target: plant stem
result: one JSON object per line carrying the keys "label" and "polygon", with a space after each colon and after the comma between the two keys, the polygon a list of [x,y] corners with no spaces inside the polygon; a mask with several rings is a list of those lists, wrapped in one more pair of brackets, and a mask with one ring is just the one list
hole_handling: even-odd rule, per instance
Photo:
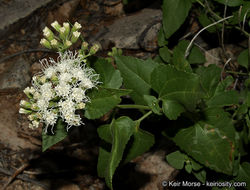
{"label": "plant stem", "polygon": [[205,6],[200,0],[196,0],[196,2],[200,4],[204,9],[205,7]]}
{"label": "plant stem", "polygon": [[226,73],[234,74],[239,75],[241,75],[250,76],[250,74],[246,73],[237,72],[233,71],[226,71]]}
{"label": "plant stem", "polygon": [[123,109],[139,109],[150,110],[152,109],[148,106],[138,105],[128,104],[126,105],[117,105],[116,107]]}
{"label": "plant stem", "polygon": [[147,117],[152,113],[154,112],[150,111],[149,112],[143,115],[140,119],[136,120],[137,123],[139,123],[138,127],[140,125],[141,121],[145,119]]}

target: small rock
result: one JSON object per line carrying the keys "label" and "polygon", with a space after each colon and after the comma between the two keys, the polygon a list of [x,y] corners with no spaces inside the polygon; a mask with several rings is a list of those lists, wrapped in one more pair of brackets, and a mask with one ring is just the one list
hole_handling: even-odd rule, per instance
{"label": "small rock", "polygon": [[56,20],[57,21],[60,23],[68,21],[72,16],[76,9],[79,4],[80,0],[73,0],[69,1],[60,6],[57,10],[50,11],[48,14],[48,16],[47,20],[48,24],[50,24]]}
{"label": "small rock", "polygon": [[9,65],[9,69],[4,73],[2,75],[0,78],[0,90],[13,88],[23,89],[29,84],[31,77],[29,73],[30,65],[25,59],[21,57],[17,60],[16,60]]}
{"label": "small rock", "polygon": [[[19,115],[18,111],[19,107],[19,103],[22,98],[22,93],[8,91],[4,93],[0,91],[0,132],[1,130],[0,136],[1,142],[12,150],[19,150],[28,148],[31,149],[35,149],[39,148],[28,140],[20,137],[20,130],[18,122],[18,115]],[[28,125],[24,127],[28,128]]]}
{"label": "small rock", "polygon": [[83,9],[86,9],[87,1],[89,0],[80,0],[80,4]]}
{"label": "small rock", "polygon": [[100,6],[97,4],[99,3],[97,3],[93,1],[92,3],[91,1],[88,7],[88,10],[92,12],[98,12],[100,10]]}
{"label": "small rock", "polygon": [[[13,30],[17,28],[17,23],[25,18],[29,16],[35,11],[53,1],[51,0],[44,0],[40,1],[34,0],[12,0],[7,3],[1,2],[0,3],[0,16],[1,20],[0,25],[0,38],[9,33],[10,30]],[[16,25],[15,27],[13,26]]]}
{"label": "small rock", "polygon": [[138,161],[136,161],[136,169],[134,169],[138,172],[147,174],[151,176],[149,182],[144,186],[139,189],[141,190],[161,190],[163,189],[162,182],[164,181],[168,181],[173,180],[173,179],[178,172],[179,171],[167,164],[165,157],[167,152],[163,151],[158,151],[154,153],[149,153],[144,155],[143,158]]}
{"label": "small rock", "polygon": [[[141,11],[134,15],[128,16],[118,19],[111,25],[98,32],[92,39],[90,39],[92,42],[97,41],[99,41],[104,49],[108,49],[110,45],[115,46],[118,48],[131,49],[139,49],[141,48],[139,43],[140,43],[141,36],[147,36],[147,39],[152,38],[154,38],[153,31],[157,31],[153,29],[149,29],[152,27],[155,27],[155,23],[160,22],[162,17],[162,13],[161,10],[153,9],[145,9]],[[144,34],[148,32],[149,32],[150,30],[151,34]],[[152,43],[147,41],[146,45],[147,44],[151,44]],[[140,44],[144,46],[144,43]],[[157,33],[154,35],[157,36]]]}
{"label": "small rock", "polygon": [[41,63],[37,62],[36,62],[34,63],[33,63],[30,69],[31,73],[31,76],[33,76],[38,73],[42,70],[42,66]]}
{"label": "small rock", "polygon": [[118,4],[122,3],[122,0],[104,0],[103,4],[107,6],[114,6]]}
{"label": "small rock", "polygon": [[79,186],[75,184],[66,184],[68,185],[63,185],[63,186],[57,189],[58,190],[80,190]]}
{"label": "small rock", "polygon": [[104,3],[104,13],[108,15],[115,16],[119,16],[123,14],[124,14],[123,8],[123,4],[121,0],[105,0]]}
{"label": "small rock", "polygon": [[158,37],[158,33],[161,27],[161,23],[157,22],[159,23],[156,23],[148,28],[148,30],[145,30],[143,34],[141,36],[141,40],[139,42],[141,47],[147,51],[152,51],[156,50],[158,46],[158,42],[157,37]]}
{"label": "small rock", "polygon": [[214,64],[218,66],[221,66],[222,61],[221,56],[222,52],[222,48],[218,47],[219,48],[215,48],[205,51],[205,55],[206,61],[204,65],[205,66],[207,67],[208,66],[212,64]]}

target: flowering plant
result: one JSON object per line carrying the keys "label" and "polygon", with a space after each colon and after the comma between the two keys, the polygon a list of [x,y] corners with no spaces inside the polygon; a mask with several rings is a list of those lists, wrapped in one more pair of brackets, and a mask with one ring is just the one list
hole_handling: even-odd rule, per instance
{"label": "flowering plant", "polygon": [[[249,126],[249,80],[246,84],[240,103],[238,93],[229,87],[233,82],[231,75],[221,80],[221,69],[214,65],[207,67],[196,65],[205,63],[204,55],[195,47],[191,47],[188,41],[182,40],[174,47],[173,51],[169,51],[167,44],[168,38],[179,28],[186,18],[180,15],[178,22],[168,18],[163,20],[163,27],[159,33],[159,56],[154,59],[144,60],[122,55],[122,51],[114,48],[108,54],[109,58],[99,58],[94,56],[100,46],[95,44],[89,48],[88,42],[83,41],[80,50],[76,52],[68,51],[80,36],[81,24],[75,23],[71,28],[69,23],[63,23],[62,27],[57,21],[51,24],[56,34],[47,27],[43,30],[45,38],[41,40],[41,44],[48,48],[58,51],[59,55],[56,61],[51,58],[42,60],[43,70],[32,78],[32,87],[27,87],[24,91],[30,101],[22,100],[20,104],[20,113],[28,114],[30,122],[30,128],[36,128],[43,124],[42,145],[44,151],[65,138],[70,127],[83,125],[82,118],[97,119],[110,112],[107,124],[98,127],[97,132],[104,144],[100,144],[97,169],[99,177],[104,177],[109,188],[113,189],[112,181],[116,168],[121,164],[125,164],[150,149],[155,143],[155,135],[141,128],[145,119],[153,116],[158,121],[165,121],[156,123],[162,126],[162,134],[176,143],[181,150],[171,153],[166,157],[168,162],[177,169],[185,168],[188,173],[194,174],[197,179],[203,183],[207,180],[206,172],[211,170],[220,173],[225,179],[246,181],[250,179],[248,172],[250,166],[249,162],[240,163],[241,154],[248,154],[240,149],[250,143]],[[177,11],[173,9],[163,9],[165,15],[174,15],[178,13],[187,15],[191,6],[191,1],[179,1],[185,11]],[[142,116],[138,119],[133,116],[121,116],[118,109],[137,109]],[[236,117],[242,118],[238,123],[247,132],[243,133],[235,130]],[[165,8],[171,7],[176,8],[176,0],[164,1]],[[121,97],[126,96],[132,104],[121,104]],[[168,21],[175,26],[169,32]],[[116,69],[111,63],[116,63]],[[237,111],[232,113],[232,107]]]}

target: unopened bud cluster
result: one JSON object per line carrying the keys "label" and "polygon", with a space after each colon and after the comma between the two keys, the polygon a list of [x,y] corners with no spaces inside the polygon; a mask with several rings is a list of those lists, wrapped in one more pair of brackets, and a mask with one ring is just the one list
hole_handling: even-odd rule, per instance
{"label": "unopened bud cluster", "polygon": [[43,33],[43,34],[45,38],[41,39],[40,43],[45,47],[49,49],[54,49],[62,52],[68,49],[74,43],[78,40],[80,36],[80,32],[78,31],[83,27],[77,22],[75,22],[72,28],[69,23],[65,22],[64,22],[62,26],[56,21],[51,24],[51,25],[53,28],[57,33],[57,35],[53,34],[55,33],[47,27],[44,28]]}
{"label": "unopened bud cluster", "polygon": [[40,61],[43,66],[43,72],[38,75],[33,76],[32,81],[32,87],[27,87],[24,92],[30,100],[28,101],[21,100],[20,104],[20,108],[19,112],[23,114],[27,114],[30,121],[29,128],[35,128],[39,127],[39,123],[44,123],[47,131],[48,126],[54,126],[60,117],[67,125],[67,129],[72,126],[78,126],[82,124],[80,115],[76,114],[76,110],[82,110],[85,108],[85,104],[91,100],[86,95],[86,91],[95,87],[98,83],[98,75],[94,71],[94,70],[86,66],[85,60],[76,53],[68,51],[60,54],[57,62],[50,58],[49,60],[45,59]]}

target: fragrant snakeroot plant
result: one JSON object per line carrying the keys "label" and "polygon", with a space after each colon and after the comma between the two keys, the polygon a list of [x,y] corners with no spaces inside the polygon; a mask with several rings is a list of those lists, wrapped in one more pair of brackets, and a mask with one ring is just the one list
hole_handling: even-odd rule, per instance
{"label": "fragrant snakeroot plant", "polygon": [[[190,0],[164,0],[163,13],[163,26],[159,34],[159,56],[154,59],[144,60],[122,55],[122,51],[114,48],[108,54],[108,58],[99,58],[93,55],[99,50],[98,44],[89,45],[86,41],[82,42],[81,49],[76,52],[68,51],[80,37],[81,24],[75,23],[72,27],[68,22],[61,25],[56,21],[51,24],[52,30],[47,27],[43,30],[44,37],[41,41],[41,45],[59,52],[57,61],[51,58],[42,60],[43,70],[32,78],[32,86],[26,88],[24,92],[30,101],[21,100],[20,105],[20,113],[27,114],[30,121],[30,128],[38,128],[42,122],[44,129],[42,133],[42,146],[43,152],[65,138],[70,127],[83,125],[82,118],[92,120],[106,116],[107,122],[98,128],[97,132],[101,140],[97,168],[98,175],[104,178],[108,187],[113,190],[112,180],[117,167],[128,162],[147,151],[152,147],[155,141],[154,135],[140,128],[144,124],[143,120],[153,115],[156,125],[151,124],[153,128],[175,143],[181,149],[165,157],[171,165],[178,169],[185,169],[188,173],[192,173],[197,179],[203,183],[207,180],[207,171],[219,173],[223,180],[242,181],[250,182],[250,164],[247,160],[249,155],[244,147],[250,146],[250,95],[249,91],[250,83],[247,79],[240,97],[236,90],[231,88],[234,81],[233,77],[229,75],[223,79],[221,78],[223,71],[215,65],[204,67],[205,58],[198,48],[193,47],[186,58],[185,53],[189,42],[183,39],[174,47],[173,51],[168,51],[167,40],[182,24],[187,16],[192,4]],[[133,104],[120,104],[123,100],[120,98],[124,95]],[[245,53],[241,59],[242,63],[248,57]],[[130,112],[120,112],[120,109],[130,109]],[[170,19],[178,14],[179,20]],[[136,114],[131,113],[132,109],[136,110]],[[140,118],[135,118],[138,114],[142,114]],[[182,5],[182,12],[177,5]],[[125,113],[132,116],[121,116]]]}

